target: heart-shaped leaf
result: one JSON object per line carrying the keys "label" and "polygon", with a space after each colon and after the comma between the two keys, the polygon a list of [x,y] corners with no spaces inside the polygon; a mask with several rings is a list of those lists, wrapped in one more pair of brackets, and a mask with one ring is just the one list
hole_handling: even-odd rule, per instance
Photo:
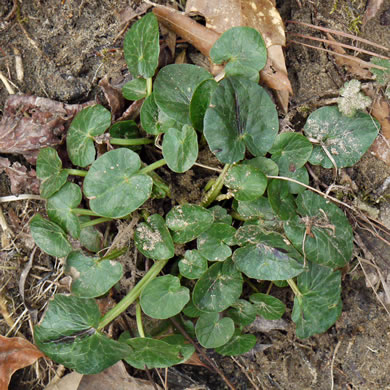
{"label": "heart-shaped leaf", "polygon": [[206,312],[221,312],[231,305],[235,303],[241,294],[243,282],[242,274],[237,269],[231,259],[228,259],[223,262],[219,262],[212,265],[199,279],[194,288],[192,297],[194,305],[200,310]]}
{"label": "heart-shaped leaf", "polygon": [[296,332],[298,337],[302,338],[306,338],[318,333],[322,333],[329,329],[336,321],[340,315],[342,310],[341,293],[341,276],[340,272],[331,270],[330,268],[321,266],[310,262],[307,270],[298,277],[298,288],[302,295],[295,296],[292,316],[292,320],[297,324]]}
{"label": "heart-shaped leaf", "polygon": [[163,341],[171,345],[178,346],[181,348],[180,353],[182,357],[182,359],[179,364],[185,363],[195,352],[195,347],[187,341],[183,335],[179,334],[173,334],[163,338],[162,341]]}
{"label": "heart-shaped leaf", "polygon": [[232,224],[232,216],[228,213],[226,209],[218,205],[217,205],[207,209],[213,214],[215,223],[222,223],[230,225]]}
{"label": "heart-shaped leaf", "polygon": [[230,307],[227,312],[228,316],[232,318],[235,323],[240,326],[247,326],[251,324],[255,319],[257,314],[256,307],[249,302],[243,299],[240,299]]}
{"label": "heart-shaped leaf", "polygon": [[255,293],[250,296],[250,300],[253,304],[257,311],[257,314],[268,320],[276,320],[281,318],[285,311],[286,307],[284,303],[278,299],[272,296],[260,293]]}
{"label": "heart-shaped leaf", "polygon": [[299,195],[296,201],[298,206],[297,212],[299,214],[284,223],[284,227],[287,237],[300,252],[305,254],[307,259],[313,262],[331,267],[342,267],[349,262],[352,256],[353,244],[353,236],[352,229],[342,210],[322,197],[310,191],[306,191]]}
{"label": "heart-shaped leaf", "polygon": [[271,206],[267,198],[261,197],[257,199],[252,201],[238,201],[237,206],[237,212],[242,216],[248,218],[258,218],[265,221],[272,221],[277,218],[271,207]]}
{"label": "heart-shaped leaf", "polygon": [[234,323],[232,319],[228,317],[220,318],[220,315],[217,313],[203,313],[199,318],[196,324],[195,329],[196,336],[199,342],[203,347],[208,348],[216,348],[221,346],[227,343],[234,333]]}
{"label": "heart-shaped leaf", "polygon": [[327,106],[319,109],[310,114],[306,122],[304,129],[305,135],[319,143],[314,145],[313,153],[310,157],[309,162],[314,165],[320,165],[326,168],[332,168],[334,165],[328,155],[330,153],[338,168],[349,167],[357,163],[371,145],[377,136],[380,126],[378,122],[369,115],[359,111],[354,117],[348,117],[343,115],[336,106]]}
{"label": "heart-shaped leaf", "polygon": [[201,277],[203,273],[207,270],[208,266],[207,259],[201,255],[199,251],[195,250],[187,250],[185,253],[184,258],[179,261],[178,265],[180,274],[188,279],[197,279]]}
{"label": "heart-shaped leaf", "polygon": [[[88,227],[81,228],[80,235],[79,239],[82,246],[88,250],[92,252],[99,252],[102,248],[103,235],[93,226],[86,226]],[[90,221],[92,219],[88,216],[79,216],[80,224]]]}
{"label": "heart-shaped leaf", "polygon": [[175,243],[182,244],[191,241],[196,238],[205,231],[212,225],[214,219],[212,213],[208,210],[198,205],[187,204],[175,207],[169,211],[166,217],[166,223],[169,229],[173,231],[173,239]]}
{"label": "heart-shaped leaf", "polygon": [[56,294],[53,301],[49,302],[49,307],[41,324],[35,327],[34,332],[35,341],[40,350],[56,362],[76,371],[82,374],[94,374],[104,370],[132,353],[131,349],[125,344],[110,339],[96,330],[100,317],[99,309],[94,299],[88,299],[72,296]]}
{"label": "heart-shaped leaf", "polygon": [[111,113],[107,109],[100,105],[96,105],[85,108],[76,115],[71,124],[68,131],[66,140],[68,156],[73,164],[81,167],[85,167],[91,164],[95,159],[96,151],[94,145],[94,137],[102,134],[111,126]]}
{"label": "heart-shaped leaf", "polygon": [[127,215],[142,205],[149,197],[152,190],[153,180],[148,176],[144,174],[139,174],[141,163],[139,156],[134,152],[125,148],[120,148],[106,153],[97,159],[92,165],[85,178],[83,190],[86,197],[90,198],[90,208],[96,213],[105,217],[114,218],[119,218]]}
{"label": "heart-shaped leaf", "polygon": [[112,125],[109,131],[111,137],[116,138],[131,139],[140,137],[139,136],[139,130],[138,126],[135,121],[131,120],[124,120],[126,121],[121,121],[116,123]]}
{"label": "heart-shaped leaf", "polygon": [[179,278],[169,275],[158,277],[150,282],[143,290],[140,297],[140,303],[143,311],[150,317],[160,319],[164,319],[172,317],[179,313],[188,302],[190,300],[189,289],[181,286]]}
{"label": "heart-shaped leaf", "polygon": [[200,254],[210,261],[223,261],[231,256],[232,252],[229,245],[235,233],[235,229],[231,226],[223,223],[214,223],[209,229],[200,235],[197,239],[197,247]]}
{"label": "heart-shaped leaf", "polygon": [[251,334],[242,334],[237,328],[229,341],[224,345],[215,349],[216,352],[224,356],[234,356],[243,354],[249,352],[256,344],[257,339],[255,335]]}
{"label": "heart-shaped leaf", "polygon": [[252,201],[261,197],[264,193],[267,186],[267,178],[260,170],[250,165],[240,165],[232,166],[225,179],[225,184],[234,194],[235,199],[240,201]]}
{"label": "heart-shaped leaf", "polygon": [[193,303],[191,299],[183,309],[182,312],[188,317],[192,318],[196,318],[200,316],[203,312],[198,309]]}
{"label": "heart-shaped leaf", "polygon": [[222,80],[214,92],[204,118],[204,134],[211,150],[222,163],[233,163],[244,159],[246,147],[254,156],[263,156],[271,147],[277,134],[279,126],[277,111],[274,104],[264,89],[257,84],[241,77],[233,77]]}
{"label": "heart-shaped leaf", "polygon": [[65,257],[71,252],[72,248],[66,237],[66,235],[62,228],[53,222],[44,219],[41,215],[37,214],[32,218],[30,222],[30,226],[31,234],[36,244],[45,252],[52,256],[59,257]]}
{"label": "heart-shaped leaf", "polygon": [[244,165],[250,165],[258,169],[266,175],[270,175],[277,176],[279,173],[279,167],[272,159],[260,156],[251,159],[242,161],[243,166]]}
{"label": "heart-shaped leaf", "polygon": [[132,80],[131,80],[124,85],[122,89],[122,93],[126,100],[136,101],[146,97],[147,93],[147,84],[145,79],[143,78],[136,78]]}
{"label": "heart-shaped leaf", "polygon": [[172,64],[162,68],[158,74],[154,83],[154,95],[157,106],[168,116],[183,124],[191,125],[189,110],[190,104],[194,91],[201,82],[207,79],[212,79],[212,75],[203,68],[189,64]]}
{"label": "heart-shaped leaf", "polygon": [[74,251],[69,254],[66,261],[65,271],[72,276],[72,283],[71,287],[72,293],[80,297],[87,298],[92,298],[101,296],[111,289],[120,279],[123,273],[123,268],[120,263],[112,260],[106,260],[96,257],[94,258],[86,256],[81,251]]}
{"label": "heart-shaped leaf", "polygon": [[38,155],[37,160],[36,173],[38,178],[42,180],[40,187],[40,193],[43,198],[48,198],[60,189],[66,182],[68,174],[65,170],[62,170],[62,162],[57,153],[55,149],[48,147],[41,150]]}
{"label": "heart-shaped leaf", "polygon": [[125,35],[124,44],[124,54],[127,65],[130,71],[133,76],[141,76],[145,78],[151,78],[154,74],[158,65],[158,61],[160,49],[159,44],[159,31],[157,18],[153,13],[149,13],[132,25],[132,26]]}
{"label": "heart-shaped leaf", "polygon": [[294,198],[289,189],[288,183],[284,181],[276,179],[274,179],[269,182],[269,184],[267,188],[268,198],[270,204],[275,214],[282,220],[287,220],[292,217],[296,215],[296,206]]}
{"label": "heart-shaped leaf", "polygon": [[226,63],[225,68],[225,72],[228,76],[241,75],[250,78],[257,73],[257,81],[259,71],[264,67],[267,61],[267,49],[260,33],[253,27],[234,27],[224,32],[221,36],[215,43],[210,51],[210,59],[216,64]]}
{"label": "heart-shaped leaf", "polygon": [[[295,169],[295,167],[291,167],[291,170],[281,170],[280,175],[283,176],[296,180],[303,184],[308,185],[309,183],[309,175],[307,169],[303,165],[303,167]],[[289,190],[292,194],[299,194],[305,191],[307,189],[302,185],[289,181],[287,181]]]}
{"label": "heart-shaped leaf", "polygon": [[162,147],[163,156],[166,161],[169,168],[173,171],[181,174],[191,168],[196,161],[198,156],[198,143],[196,131],[190,126],[184,125],[181,130],[170,128],[164,136]]}
{"label": "heart-shaped leaf", "polygon": [[61,189],[48,199],[46,208],[49,218],[67,232],[72,235],[73,238],[79,238],[80,232],[80,223],[78,217],[71,211],[80,204],[82,197],[81,189],[78,185],[68,182]]}

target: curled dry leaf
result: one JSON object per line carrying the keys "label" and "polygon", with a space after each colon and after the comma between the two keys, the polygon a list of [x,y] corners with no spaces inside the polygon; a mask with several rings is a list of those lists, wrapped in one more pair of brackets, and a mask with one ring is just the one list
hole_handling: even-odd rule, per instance
{"label": "curled dry leaf", "polygon": [[99,85],[101,88],[110,107],[112,115],[114,119],[121,115],[123,112],[125,101],[121,89],[117,88],[110,84],[109,79],[107,74],[99,81]]}
{"label": "curled dry leaf", "polygon": [[371,19],[375,17],[378,12],[380,8],[383,3],[383,0],[368,0],[368,1],[365,13],[363,17],[362,25],[365,26],[366,23]]}
{"label": "curled dry leaf", "polygon": [[7,390],[12,374],[16,371],[32,364],[39,358],[44,356],[42,352],[38,350],[35,346],[25,339],[17,337],[11,338],[0,336],[0,390]]}
{"label": "curled dry leaf", "polygon": [[63,103],[46,98],[26,95],[12,95],[6,101],[0,126],[0,153],[9,153],[20,154],[24,156],[28,162],[35,164],[39,150],[44,147],[57,145],[61,143],[73,117],[83,108],[94,103],[76,104],[72,105]]}

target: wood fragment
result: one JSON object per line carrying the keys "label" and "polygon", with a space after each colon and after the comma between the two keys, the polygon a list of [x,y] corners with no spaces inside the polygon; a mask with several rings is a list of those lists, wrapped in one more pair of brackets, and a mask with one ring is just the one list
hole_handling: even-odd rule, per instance
{"label": "wood fragment", "polygon": [[24,78],[24,71],[22,59],[20,51],[15,47],[14,46],[13,50],[15,57],[15,67],[17,79],[19,82],[23,82]]}
{"label": "wood fragment", "polygon": [[15,94],[15,92],[9,82],[7,78],[0,72],[0,79],[3,83],[9,94],[11,95]]}

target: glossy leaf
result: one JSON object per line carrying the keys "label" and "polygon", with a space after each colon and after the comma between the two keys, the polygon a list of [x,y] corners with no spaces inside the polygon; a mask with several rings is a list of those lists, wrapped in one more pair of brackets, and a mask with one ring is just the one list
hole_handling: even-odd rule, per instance
{"label": "glossy leaf", "polygon": [[255,156],[262,156],[271,148],[279,128],[278,116],[275,106],[265,90],[257,84],[244,78],[234,77],[222,80],[212,96],[210,105],[206,112],[204,120],[204,134],[211,150],[222,163],[233,163],[244,159],[246,147]]}
{"label": "glossy leaf", "polygon": [[[286,177],[288,177],[306,185],[310,184],[309,183],[309,175],[307,170],[305,166],[303,166],[303,167],[295,169],[294,167],[291,167],[291,170],[281,170],[280,175]],[[289,191],[293,194],[299,194],[305,191],[306,189],[305,187],[297,183],[295,183],[288,181],[287,184],[288,182]]]}
{"label": "glossy leaf", "polygon": [[131,353],[131,349],[125,344],[115,341],[96,331],[100,317],[100,312],[95,300],[57,294],[49,303],[49,307],[41,324],[35,327],[34,332],[35,342],[39,349],[56,362],[76,371],[82,374],[94,374],[104,370]]}
{"label": "glossy leaf", "polygon": [[158,61],[160,49],[159,44],[159,31],[157,18],[153,13],[149,13],[139,20],[140,21],[135,22],[125,35],[124,44],[124,54],[127,65],[130,71],[133,76],[141,76],[145,78],[151,78],[154,74],[158,65]]}
{"label": "glossy leaf", "polygon": [[72,276],[72,281],[71,290],[74,295],[85,298],[92,298],[102,296],[108,291],[121,279],[123,272],[123,267],[119,262],[112,260],[103,260],[98,257],[91,257],[85,256],[81,251],[74,251],[69,254],[66,261],[65,271]]}
{"label": "glossy leaf", "polygon": [[221,312],[237,301],[242,291],[243,279],[241,274],[236,268],[231,259],[228,259],[223,262],[214,263],[199,279],[194,288],[192,297],[194,305],[200,310],[206,312]]}
{"label": "glossy leaf", "polygon": [[320,165],[325,168],[332,168],[334,165],[327,155],[324,149],[332,156],[338,168],[349,167],[358,162],[376,138],[380,127],[379,123],[369,115],[359,111],[354,117],[349,117],[342,115],[336,106],[329,106],[320,108],[309,115],[304,128],[305,135],[319,143],[314,145],[313,153],[308,161],[314,165]]}
{"label": "glossy leaf", "polygon": [[275,214],[282,220],[287,220],[295,216],[296,212],[296,205],[293,197],[289,189],[288,183],[284,181],[276,179],[274,179],[269,182],[267,189],[268,199],[271,206]]}
{"label": "glossy leaf", "polygon": [[196,336],[199,342],[203,347],[208,348],[216,348],[223,345],[227,343],[234,333],[234,323],[232,319],[228,317],[220,318],[220,315],[217,313],[203,313],[199,318],[196,324],[195,329]]}
{"label": "glossy leaf", "polygon": [[162,147],[163,156],[166,161],[169,168],[173,171],[179,173],[185,172],[193,166],[197,159],[198,155],[198,143],[196,131],[190,126],[184,125],[181,130],[170,128],[164,136]]}
{"label": "glossy leaf", "polygon": [[214,218],[211,212],[201,206],[189,204],[184,204],[186,205],[173,207],[168,213],[166,217],[166,223],[169,229],[173,231],[173,239],[175,243],[182,244],[191,241],[196,238],[210,227],[211,227]]}
{"label": "glossy leaf", "polygon": [[138,138],[139,136],[139,130],[138,126],[135,121],[131,120],[127,120],[123,121],[117,122],[116,123],[112,125],[109,131],[111,137],[118,138],[129,139]]}
{"label": "glossy leaf", "polygon": [[166,115],[183,124],[192,125],[189,114],[190,104],[194,91],[201,82],[207,79],[212,79],[212,75],[203,68],[190,64],[173,64],[163,67],[158,74],[154,83],[154,97],[157,105]]}
{"label": "glossy leaf", "polygon": [[169,275],[158,277],[150,282],[143,290],[140,297],[140,302],[143,312],[152,318],[163,319],[172,317],[179,313],[188,302],[190,300],[189,289],[181,286],[179,278]]}
{"label": "glossy leaf", "polygon": [[[103,235],[93,226],[89,226],[81,229],[79,239],[82,246],[88,250],[92,252],[99,252],[102,248]],[[87,222],[91,220],[91,218],[87,216],[80,216],[79,218],[80,224]]]}
{"label": "glossy leaf", "polygon": [[284,303],[278,299],[272,296],[260,293],[255,293],[250,296],[250,300],[253,304],[257,311],[257,314],[268,320],[276,320],[281,318],[285,311],[286,307]]}
{"label": "glossy leaf", "polygon": [[193,318],[199,317],[203,312],[201,311],[193,304],[192,300],[190,300],[187,305],[183,308],[182,312],[188,317]]}
{"label": "glossy leaf", "polygon": [[52,256],[61,257],[65,257],[71,252],[72,248],[66,237],[66,235],[62,228],[53,222],[44,219],[41,215],[37,214],[30,221],[30,228],[31,234],[35,242],[43,251]]}
{"label": "glossy leaf", "polygon": [[137,101],[147,96],[147,90],[146,79],[142,78],[136,78],[132,80],[131,80],[124,85],[122,89],[122,93],[126,100]]}
{"label": "glossy leaf", "polygon": [[318,195],[310,191],[306,191],[299,195],[296,201],[298,206],[297,211],[299,215],[297,215],[284,223],[284,227],[286,234],[289,239],[298,250],[305,254],[307,259],[316,263],[333,267],[342,267],[349,262],[352,256],[353,244],[353,236],[352,229],[347,219],[341,209],[329,201]]}
{"label": "glossy leaf", "polygon": [[224,356],[234,356],[243,354],[249,352],[256,344],[257,339],[255,335],[251,334],[242,334],[239,330],[235,330],[235,331],[231,339],[224,345],[215,349],[216,352]]}
{"label": "glossy leaf", "polygon": [[115,218],[119,218],[127,215],[142,205],[149,197],[152,190],[153,180],[147,175],[138,173],[141,166],[141,162],[138,155],[129,149],[124,148],[120,148],[106,153],[97,159],[92,165],[85,178],[83,190],[86,197],[90,199],[90,208],[96,213],[105,217]]}
{"label": "glossy leaf", "polygon": [[240,299],[232,305],[227,312],[228,316],[232,318],[235,323],[240,326],[247,326],[251,324],[255,320],[257,313],[255,306],[249,302],[243,299]]}
{"label": "glossy leaf", "polygon": [[158,214],[154,214],[147,218],[146,222],[141,223],[136,227],[134,238],[135,244],[138,250],[147,257],[156,260],[163,260],[172,258],[174,255],[174,246],[172,238],[163,218]]}
{"label": "glossy leaf", "polygon": [[62,162],[57,153],[55,149],[48,147],[41,150],[38,155],[37,159],[36,172],[38,178],[42,180],[40,187],[40,195],[44,198],[48,198],[56,192],[66,183],[68,175],[66,171],[62,170]]}
{"label": "glossy leaf", "polygon": [[82,195],[80,187],[73,183],[67,182],[61,189],[48,199],[46,208],[49,218],[67,232],[74,238],[79,238],[80,232],[80,223],[78,217],[71,210],[78,207],[82,199]]}
{"label": "glossy leaf", "polygon": [[270,175],[277,176],[279,173],[279,168],[278,166],[272,159],[260,156],[251,159],[242,161],[243,166],[244,165],[248,165],[253,166],[253,167],[258,169],[266,175]]}
{"label": "glossy leaf", "polygon": [[206,271],[208,267],[208,263],[206,258],[197,250],[187,250],[185,253],[184,258],[181,259],[178,264],[180,274],[188,279],[196,279],[200,278],[202,274]]}
{"label": "glossy leaf", "polygon": [[111,113],[107,109],[100,105],[96,105],[85,108],[76,115],[71,124],[68,131],[66,140],[68,156],[73,164],[81,167],[85,167],[91,164],[95,159],[96,152],[94,144],[94,137],[102,134],[111,126]]}
{"label": "glossy leaf", "polygon": [[330,268],[321,266],[310,262],[307,270],[298,277],[298,288],[302,295],[294,297],[294,305],[292,315],[292,320],[297,324],[296,332],[298,337],[302,338],[306,338],[318,333],[322,333],[329,329],[336,321],[340,315],[342,310],[341,293],[341,276],[340,272],[331,270]]}

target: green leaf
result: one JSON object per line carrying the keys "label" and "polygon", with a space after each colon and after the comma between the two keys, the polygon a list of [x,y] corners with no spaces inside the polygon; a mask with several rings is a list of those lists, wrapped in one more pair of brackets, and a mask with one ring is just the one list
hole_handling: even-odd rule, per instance
{"label": "green leaf", "polygon": [[310,191],[306,191],[299,195],[296,201],[298,206],[298,215],[283,224],[286,234],[289,239],[298,250],[305,254],[307,259],[313,262],[331,267],[342,267],[349,262],[352,256],[353,244],[353,233],[350,225],[342,210],[322,197]]}
{"label": "green leaf", "polygon": [[76,371],[82,374],[96,374],[111,366],[124,357],[131,354],[131,349],[126,345],[110,339],[106,336],[96,331],[100,317],[99,309],[94,299],[88,299],[72,296],[68,296],[57,294],[49,303],[49,307],[41,324],[35,327],[34,332],[35,342],[39,349],[56,362]]}
{"label": "green leaf", "polygon": [[271,221],[275,219],[275,215],[267,198],[261,197],[252,201],[238,201],[237,208],[237,212],[242,216],[248,218],[256,217],[264,220]]}
{"label": "green leaf", "polygon": [[82,197],[81,189],[78,185],[68,182],[61,189],[48,199],[46,207],[49,218],[67,232],[74,238],[78,239],[80,235],[80,223],[78,217],[71,211],[80,204]]}
{"label": "green leaf", "polygon": [[265,66],[267,59],[267,49],[261,35],[256,29],[249,27],[233,27],[223,33],[215,43],[210,51],[210,59],[216,64],[228,63],[225,66],[225,72],[227,76],[241,75],[250,78],[257,73],[257,79],[259,71]]}
{"label": "green leaf", "polygon": [[242,291],[243,279],[241,274],[236,268],[231,259],[227,259],[226,261],[213,264],[199,279],[194,288],[192,297],[194,305],[200,310],[206,312],[221,312],[237,301]]}
{"label": "green leaf", "polygon": [[197,239],[197,247],[200,254],[210,261],[223,261],[231,256],[232,252],[229,245],[235,233],[235,228],[227,224],[221,223],[214,223],[209,229],[200,235]]}
{"label": "green leaf", "polygon": [[270,175],[277,176],[279,173],[279,168],[277,164],[272,160],[269,158],[264,157],[260,156],[252,159],[242,161],[243,166],[244,165],[248,165],[253,166],[253,167],[258,169],[266,175]]}
{"label": "green leaf", "polygon": [[131,73],[134,77],[139,76],[146,78],[151,78],[154,74],[158,65],[158,61],[160,49],[159,44],[159,31],[157,18],[151,11],[141,19],[132,25],[132,26],[125,35],[124,44],[124,54],[127,65]]}
{"label": "green leaf", "polygon": [[150,282],[143,290],[140,297],[140,303],[144,313],[153,318],[160,319],[164,319],[172,317],[181,312],[184,307],[188,302],[190,300],[189,289],[180,285],[180,279],[171,275],[167,275],[165,276],[158,277]]}
{"label": "green leaf", "polygon": [[383,67],[387,69],[385,70],[374,68],[370,68],[370,71],[375,75],[376,79],[376,83],[383,86],[390,82],[390,62],[388,59],[384,59],[375,57],[371,57],[370,62],[376,65],[382,66]]}
{"label": "green leaf", "polygon": [[131,139],[140,137],[139,136],[139,130],[138,126],[135,121],[131,120],[124,120],[126,121],[121,121],[116,123],[112,125],[109,131],[111,137],[116,138]]}
{"label": "green leaf", "polygon": [[232,318],[235,323],[240,326],[247,326],[251,324],[255,320],[257,313],[255,306],[249,302],[243,299],[240,299],[232,305],[227,312],[228,316]]}
{"label": "green leaf", "polygon": [[[101,233],[93,226],[89,226],[81,229],[79,238],[81,245],[91,252],[99,252],[102,248],[102,242],[103,238]],[[80,224],[90,221],[92,219],[88,216],[79,216]]]}
{"label": "green leaf", "polygon": [[199,317],[203,312],[201,311],[193,304],[192,300],[190,300],[187,305],[183,308],[182,312],[188,317],[193,318]]}
{"label": "green leaf", "polygon": [[164,136],[162,147],[163,156],[166,161],[169,168],[173,171],[181,174],[191,168],[196,161],[198,156],[198,143],[196,131],[190,126],[184,125],[181,130],[170,128]]}
{"label": "green leaf", "polygon": [[180,274],[188,279],[197,279],[201,277],[208,267],[208,263],[206,258],[202,256],[198,250],[187,250],[185,253],[184,258],[179,261],[178,265]]}
{"label": "green leaf", "polygon": [[66,237],[65,232],[56,224],[43,218],[41,215],[37,214],[30,220],[30,228],[31,234],[35,242],[43,251],[52,256],[59,257],[65,257],[71,252],[72,248]]}
{"label": "green leaf", "polygon": [[216,348],[221,346],[227,343],[234,333],[234,323],[232,319],[228,317],[220,318],[220,315],[217,313],[203,313],[199,318],[196,324],[195,329],[196,336],[199,342],[203,347],[208,348]]}
{"label": "green leaf", "polygon": [[72,276],[72,282],[71,289],[73,294],[85,298],[92,298],[102,296],[108,291],[121,279],[123,272],[123,267],[119,262],[112,260],[103,260],[97,257],[94,258],[86,256],[81,251],[73,251],[67,256],[65,271]]}
{"label": "green leaf", "polygon": [[284,303],[278,299],[272,296],[260,293],[255,293],[250,296],[250,300],[253,304],[257,310],[257,314],[268,320],[276,320],[281,318],[285,311],[286,307]]}
{"label": "green leaf", "polygon": [[261,197],[265,192],[267,185],[267,178],[260,170],[250,165],[240,165],[232,166],[225,179],[225,184],[233,193],[236,200],[241,201],[252,201]]}
{"label": "green leaf", "polygon": [[68,156],[73,164],[81,167],[85,167],[91,164],[95,159],[96,151],[94,145],[94,137],[102,134],[111,126],[111,113],[107,109],[100,105],[96,105],[85,108],[76,115],[71,124],[68,131],[66,140]]}
{"label": "green leaf", "polygon": [[121,148],[105,153],[93,163],[86,176],[84,182],[83,190],[86,197],[90,199],[90,209],[102,216],[112,218],[119,218],[127,215],[142,205],[150,196],[152,189],[153,181],[149,176],[138,173],[141,166],[141,162],[139,156],[134,152],[125,148]]}
{"label": "green leaf", "polygon": [[304,128],[305,135],[319,143],[314,145],[314,149],[309,161],[312,165],[320,165],[325,168],[331,168],[334,166],[324,149],[330,154],[336,163],[338,168],[349,167],[357,163],[373,142],[377,136],[381,125],[369,115],[359,111],[354,117],[347,117],[340,113],[336,106],[328,106],[319,109],[309,115]]}
{"label": "green leaf", "polygon": [[192,97],[190,104],[189,111],[192,124],[196,130],[203,131],[203,122],[206,111],[210,103],[211,97],[216,88],[217,88],[218,84],[214,79],[207,79],[200,83],[195,90]]}
{"label": "green leaf", "polygon": [[183,335],[179,334],[173,334],[163,338],[162,341],[163,341],[171,345],[178,346],[181,348],[180,353],[182,357],[182,359],[179,364],[185,363],[195,352],[195,347],[187,341]]}
{"label": "green leaf", "polygon": [[174,246],[172,238],[163,218],[158,214],[154,214],[149,217],[145,223],[140,223],[137,227],[135,231],[134,239],[137,249],[148,258],[152,258],[154,260],[164,260],[172,258],[174,255]]}
{"label": "green leaf", "polygon": [[208,209],[209,211],[213,213],[215,223],[222,223],[230,225],[232,224],[232,219],[231,215],[229,215],[226,209],[218,205],[217,205]]}
{"label": "green leaf", "polygon": [[[293,167],[289,170],[283,171],[285,170],[281,170],[280,175],[282,176],[291,178],[300,182],[307,185],[309,184],[309,175],[307,169],[303,165],[303,167],[296,169]],[[307,189],[305,187],[299,184],[288,181],[288,186],[290,193],[294,194],[298,194],[303,192]]]}
{"label": "green leaf", "polygon": [[268,199],[271,206],[275,214],[282,220],[287,220],[295,216],[296,212],[296,207],[293,195],[291,193],[287,182],[278,179],[274,179],[269,182],[267,189]]}
{"label": "green leaf", "polygon": [[146,79],[142,78],[134,78],[136,79],[131,80],[124,85],[122,89],[122,93],[125,99],[133,101],[136,101],[141,99],[147,96],[147,86]]}
{"label": "green leaf", "polygon": [[309,262],[307,270],[298,277],[298,287],[302,295],[295,297],[292,315],[292,319],[296,324],[296,332],[298,337],[302,338],[306,338],[318,333],[322,333],[329,329],[336,321],[340,315],[342,310],[341,293],[341,274],[337,271],[333,272],[331,269]]}
{"label": "green leaf", "polygon": [[212,79],[212,75],[203,68],[190,64],[173,64],[163,67],[158,74],[154,83],[154,95],[156,104],[166,115],[183,124],[192,125],[189,114],[190,104],[194,91],[201,82],[207,79]]}
{"label": "green leaf", "polygon": [[210,227],[213,222],[213,216],[211,212],[201,206],[189,204],[184,204],[186,205],[173,207],[168,213],[166,217],[166,223],[169,229],[173,231],[173,239],[175,243],[183,244],[193,240]]}
{"label": "green leaf", "polygon": [[277,112],[274,104],[264,89],[257,84],[244,78],[233,77],[222,80],[214,92],[204,118],[204,134],[211,150],[222,163],[233,163],[244,159],[246,146],[254,156],[261,156],[268,152],[274,141],[278,131],[279,125]]}
{"label": "green leaf", "polygon": [[146,337],[142,338],[132,338],[121,336],[120,341],[124,342],[132,348],[132,353],[125,358],[125,361],[132,366],[138,369],[165,368],[181,363],[183,359],[183,354],[186,350],[183,345],[171,344],[162,340],[159,340]]}
{"label": "green leaf", "polygon": [[255,335],[251,334],[243,334],[237,329],[236,329],[231,339],[224,345],[215,349],[216,352],[224,356],[234,356],[243,354],[249,352],[256,344],[257,340]]}
{"label": "green leaf", "polygon": [[42,180],[40,187],[40,193],[43,198],[48,198],[56,192],[66,183],[68,175],[66,171],[62,170],[62,162],[54,148],[49,147],[41,149],[39,153],[37,158],[36,173],[38,178]]}

